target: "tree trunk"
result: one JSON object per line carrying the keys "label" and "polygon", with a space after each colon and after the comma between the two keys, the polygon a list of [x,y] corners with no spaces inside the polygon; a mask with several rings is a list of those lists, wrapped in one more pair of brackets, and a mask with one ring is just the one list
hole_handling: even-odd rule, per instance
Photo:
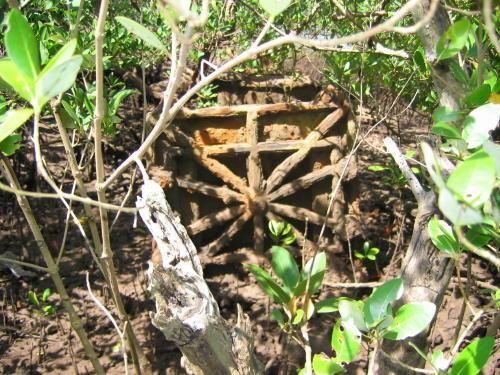
{"label": "tree trunk", "polygon": [[188,235],[186,230],[175,216],[166,200],[162,189],[156,182],[149,180],[143,185],[142,197],[138,197],[136,205],[143,220],[152,234],[157,244],[157,249],[154,253],[147,272],[149,280],[148,288],[156,303],[156,313],[150,313],[153,325],[161,331],[167,339],[174,342],[184,355],[183,362],[189,374],[236,374],[240,375],[251,374],[261,374],[263,370],[254,353],[252,336],[248,317],[238,308],[238,318],[235,327],[231,327],[221,316],[216,302],[203,278],[202,269],[195,247]]}
{"label": "tree trunk", "polygon": [[[418,201],[418,210],[410,243],[407,253],[403,262],[401,275],[405,288],[402,298],[398,301],[399,305],[411,302],[428,301],[435,303],[438,312],[454,270],[454,265],[453,261],[439,253],[430,240],[427,230],[428,221],[436,211],[436,195],[432,192],[419,192],[411,188]],[[453,75],[450,66],[451,59],[437,62],[436,45],[440,38],[450,25],[449,18],[446,11],[439,5],[435,14],[430,22],[419,30],[418,34],[424,47],[427,61],[430,67],[434,85],[440,99],[440,104],[455,110],[459,109],[460,100],[466,91]],[[401,367],[398,362],[418,368],[424,366],[425,362],[415,350],[408,345],[408,339],[403,342],[384,340],[376,358],[377,374],[391,375],[412,374],[414,372]],[[422,0],[414,9],[412,14],[415,22],[421,19],[429,12],[431,0]],[[430,344],[428,339],[430,328],[410,340],[425,353],[428,349]],[[401,168],[396,155],[392,153]]]}

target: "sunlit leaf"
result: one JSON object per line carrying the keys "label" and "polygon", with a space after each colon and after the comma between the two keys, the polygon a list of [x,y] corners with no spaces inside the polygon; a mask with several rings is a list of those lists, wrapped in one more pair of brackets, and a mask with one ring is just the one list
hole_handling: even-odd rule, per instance
{"label": "sunlit leaf", "polygon": [[31,102],[34,96],[35,89],[34,86],[34,81],[20,72],[14,63],[9,59],[0,59],[0,79],[4,81],[20,96],[24,99]]}
{"label": "sunlit leaf", "polygon": [[74,83],[82,62],[82,56],[74,56],[64,62],[51,68],[51,70],[46,72],[42,75],[39,78],[36,85],[36,93],[37,99],[35,104],[34,102],[34,106],[39,111],[47,101],[69,89]]}
{"label": "sunlit leaf", "polygon": [[350,298],[344,297],[331,297],[320,301],[315,304],[315,308],[317,313],[329,313],[338,311],[340,301],[345,300],[351,300]]}
{"label": "sunlit leaf", "polygon": [[277,284],[267,272],[258,266],[249,264],[244,265],[255,277],[259,285],[264,291],[270,297],[275,301],[282,304],[286,303],[290,300],[290,296]]}
{"label": "sunlit leaf", "polygon": [[458,129],[454,126],[448,123],[441,121],[433,125],[431,129],[432,134],[433,134],[453,139],[460,139],[461,135]]}
{"label": "sunlit leaf", "polygon": [[434,317],[436,306],[430,302],[417,302],[406,304],[399,308],[392,322],[384,334],[383,337],[391,340],[402,340],[408,337],[414,337],[425,329],[430,323]]}
{"label": "sunlit leaf", "polygon": [[344,368],[334,360],[325,356],[324,354],[315,354],[312,361],[312,365],[315,375],[332,375],[339,374],[344,372]]}
{"label": "sunlit leaf", "polygon": [[465,103],[470,107],[475,107],[483,104],[487,102],[489,97],[491,93],[491,89],[490,85],[486,84],[483,84],[478,87],[471,92],[465,99]]}
{"label": "sunlit leaf", "polygon": [[460,247],[451,227],[449,224],[442,220],[438,220],[437,218],[434,218],[429,221],[428,226],[428,230],[431,240],[436,247],[441,251],[450,256],[456,256],[460,251]]}
{"label": "sunlit leaf", "polygon": [[457,167],[452,173],[447,181],[447,187],[453,192],[459,196],[463,201],[468,203],[472,207],[477,208],[484,204],[489,197],[495,185],[495,181],[496,171],[494,161],[484,150],[480,150],[472,155],[461,163]]}
{"label": "sunlit leaf", "polygon": [[5,44],[8,56],[18,69],[23,74],[29,79],[33,81],[35,80],[40,70],[40,62],[38,44],[31,28],[26,18],[22,15],[20,11],[16,9],[12,9],[7,16],[7,30],[5,34]]}
{"label": "sunlit leaf", "polygon": [[446,188],[442,188],[439,194],[438,202],[438,206],[441,211],[446,218],[451,221],[454,225],[461,226],[476,224],[481,223],[483,219],[481,212],[473,208],[467,206],[457,201],[457,200],[451,191]]}
{"label": "sunlit leaf", "polygon": [[450,361],[446,359],[442,351],[438,350],[432,353],[431,358],[431,363],[433,367],[439,370],[444,371],[449,367],[449,363]]}
{"label": "sunlit leaf", "polygon": [[471,25],[470,21],[466,17],[452,24],[439,40],[436,46],[436,52],[438,56],[438,60],[443,60],[454,56],[462,50],[466,45]]}
{"label": "sunlit leaf", "polygon": [[341,320],[337,320],[332,332],[331,343],[332,349],[336,350],[335,351],[335,360],[340,363],[342,362],[349,363],[356,357],[360,350],[361,346],[361,337],[358,332],[354,332],[353,330],[350,330],[348,326],[343,326]]}
{"label": "sunlit leaf", "polygon": [[304,315],[304,310],[300,309],[298,309],[293,319],[292,323],[293,325],[297,325],[301,323],[303,319],[305,314]]}
{"label": "sunlit leaf", "polygon": [[317,254],[307,262],[301,274],[301,279],[294,291],[294,295],[300,295],[305,291],[307,284],[307,280],[310,275],[310,279],[308,293],[312,295],[318,291],[321,286],[326,268],[326,254],[323,252]]}
{"label": "sunlit leaf", "polygon": [[403,281],[399,277],[388,281],[378,287],[364,303],[364,317],[366,324],[370,327],[375,325],[387,315],[388,306],[394,301],[400,298],[403,292]]}
{"label": "sunlit leaf", "polygon": [[489,103],[482,106],[471,111],[464,122],[464,128],[462,134],[463,139],[466,141],[469,149],[481,146],[484,142],[490,138],[490,132],[496,128],[500,119],[500,104]]}
{"label": "sunlit leaf", "polygon": [[367,331],[367,327],[365,321],[363,310],[364,310],[364,305],[363,301],[343,300],[339,302],[339,312],[342,318],[343,324],[354,332],[357,333],[363,331]]}
{"label": "sunlit leaf", "polygon": [[439,107],[433,112],[432,117],[435,123],[436,122],[453,122],[461,118],[462,116],[461,112],[454,111],[446,107]]}
{"label": "sunlit leaf", "polygon": [[281,13],[291,4],[291,0],[259,0],[259,2],[262,7],[270,16],[275,17]]}
{"label": "sunlit leaf", "polygon": [[277,246],[273,246],[271,250],[272,256],[272,262],[271,262],[273,270],[276,274],[283,282],[284,286],[289,292],[293,291],[299,280],[300,273],[297,264],[295,260],[289,251],[281,247]]}
{"label": "sunlit leaf", "polygon": [[495,342],[494,337],[486,336],[476,340],[471,343],[461,351],[455,360],[451,369],[450,375],[476,375],[487,362],[491,354]]}
{"label": "sunlit leaf", "polygon": [[5,114],[1,117],[0,128],[0,143],[9,136],[16,130],[21,126],[32,116],[33,112],[32,108],[25,108],[19,109],[11,110]]}
{"label": "sunlit leaf", "polygon": [[20,142],[22,141],[22,136],[18,134],[12,134],[2,141],[0,143],[0,152],[7,156],[13,155],[21,146]]}
{"label": "sunlit leaf", "polygon": [[156,35],[141,24],[126,17],[121,16],[117,16],[116,20],[121,24],[131,33],[143,41],[148,45],[161,51],[166,51],[165,47]]}
{"label": "sunlit leaf", "polygon": [[66,62],[73,56],[77,45],[77,39],[72,39],[59,50],[49,61],[44,67],[40,75],[42,76],[48,72],[56,66]]}

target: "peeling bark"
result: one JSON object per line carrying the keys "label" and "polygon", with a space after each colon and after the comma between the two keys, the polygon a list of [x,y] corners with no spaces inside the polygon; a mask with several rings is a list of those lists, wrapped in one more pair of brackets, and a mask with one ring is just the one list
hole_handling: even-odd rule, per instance
{"label": "peeling bark", "polygon": [[174,342],[184,355],[185,366],[189,373],[198,375],[205,374],[261,374],[263,370],[255,355],[253,347],[253,339],[248,318],[239,307],[237,324],[232,328],[221,316],[217,304],[203,277],[201,265],[194,245],[188,236],[187,232],[171,209],[160,186],[152,180],[146,180],[142,189],[142,197],[138,197],[136,205],[143,220],[155,239],[160,256],[151,261],[147,272],[149,284],[148,288],[156,304],[156,313],[150,313],[153,325],[161,331],[167,339]]}

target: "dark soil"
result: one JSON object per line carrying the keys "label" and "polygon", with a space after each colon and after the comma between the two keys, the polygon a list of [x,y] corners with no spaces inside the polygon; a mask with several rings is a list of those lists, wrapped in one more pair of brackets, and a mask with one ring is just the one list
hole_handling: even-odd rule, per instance
{"label": "dark soil", "polygon": [[[399,188],[385,182],[382,174],[368,171],[368,165],[389,163],[388,157],[382,153],[382,138],[389,134],[399,141],[403,151],[415,148],[418,138],[427,135],[427,117],[407,111],[404,116],[383,124],[367,138],[358,155],[357,214],[363,234],[352,241],[353,250],[359,249],[365,239],[382,250],[376,262],[355,261],[352,268],[347,249],[329,254],[329,269],[320,297],[345,295],[361,299],[371,291],[366,288],[348,289],[335,287],[335,283],[377,281],[397,275],[400,263],[412,232],[413,215],[416,205],[410,192],[403,186]],[[49,303],[56,307],[56,314],[44,316],[40,309],[30,304],[26,295],[31,290],[41,294],[45,288],[52,288],[51,279],[38,272],[34,278],[17,278],[7,269],[2,269],[0,275],[0,373],[9,374],[75,373],[82,374],[94,372],[90,363],[85,357],[80,344],[70,327],[57,295],[50,296]],[[242,266],[243,262],[262,263],[262,259],[249,248],[229,250],[215,257],[201,256],[207,281],[225,318],[231,322],[235,319],[236,307],[239,303],[252,319],[256,350],[268,374],[294,374],[303,364],[303,352],[295,343],[288,343],[268,314],[273,306]],[[134,228],[134,217],[124,214],[118,220],[111,234],[114,259],[125,306],[141,344],[157,374],[182,374],[179,351],[152,326],[147,313],[155,308],[146,291],[145,271],[151,255],[151,239],[140,219]],[[93,292],[111,310],[110,294],[82,241],[74,225],[70,225],[66,249],[60,265],[60,272],[103,364],[109,374],[124,374],[124,369],[117,335],[110,322],[91,300],[85,284],[85,276],[88,271]],[[0,191],[0,254],[10,250],[19,260],[44,265],[21,211],[12,195]],[[452,346],[463,299],[457,285],[453,282],[446,296],[431,338],[434,347],[445,351]],[[469,301],[474,308],[489,311],[470,330],[466,340],[483,335],[492,318],[491,298],[484,290],[484,284],[494,284],[494,275],[484,262],[472,259],[472,268],[473,282]],[[58,201],[30,199],[33,208],[53,255],[57,256],[63,234],[66,212]],[[110,138],[105,148],[107,166],[116,165],[136,147],[140,130],[140,114],[130,108],[127,114],[127,123],[118,130],[119,143]],[[43,128],[44,150],[51,170],[59,182],[63,182],[64,152],[53,125],[48,120]],[[47,191],[46,187],[35,175],[30,150],[28,146],[12,159],[25,189]],[[313,351],[330,353],[329,345],[333,316],[323,316],[312,319],[312,336]],[[126,175],[111,188],[108,198],[119,205],[130,185],[130,174]],[[366,352],[349,367],[349,374],[363,374],[366,370]],[[489,363],[483,374],[494,374],[500,359],[498,353]],[[471,311],[467,308],[462,326],[470,323]],[[69,180],[64,180],[66,190],[71,188]],[[465,275],[465,263],[460,271]],[[127,204],[134,205],[134,197]],[[365,122],[363,129],[371,125]],[[90,173],[88,181],[94,179]]]}

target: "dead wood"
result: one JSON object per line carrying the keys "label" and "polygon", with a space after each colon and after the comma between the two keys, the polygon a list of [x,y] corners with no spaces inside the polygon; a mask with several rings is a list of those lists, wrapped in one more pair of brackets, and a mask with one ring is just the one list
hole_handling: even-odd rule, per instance
{"label": "dead wood", "polygon": [[254,353],[252,336],[248,318],[238,309],[238,321],[233,328],[221,317],[217,304],[203,277],[201,265],[194,245],[188,236],[186,230],[174,214],[166,200],[162,188],[154,181],[146,180],[142,189],[142,197],[138,197],[136,205],[143,220],[155,239],[161,256],[158,262],[150,262],[148,272],[148,288],[156,304],[156,313],[150,313],[153,325],[161,331],[168,340],[173,341],[184,355],[188,372],[196,375],[207,374],[262,374],[262,368]]}

